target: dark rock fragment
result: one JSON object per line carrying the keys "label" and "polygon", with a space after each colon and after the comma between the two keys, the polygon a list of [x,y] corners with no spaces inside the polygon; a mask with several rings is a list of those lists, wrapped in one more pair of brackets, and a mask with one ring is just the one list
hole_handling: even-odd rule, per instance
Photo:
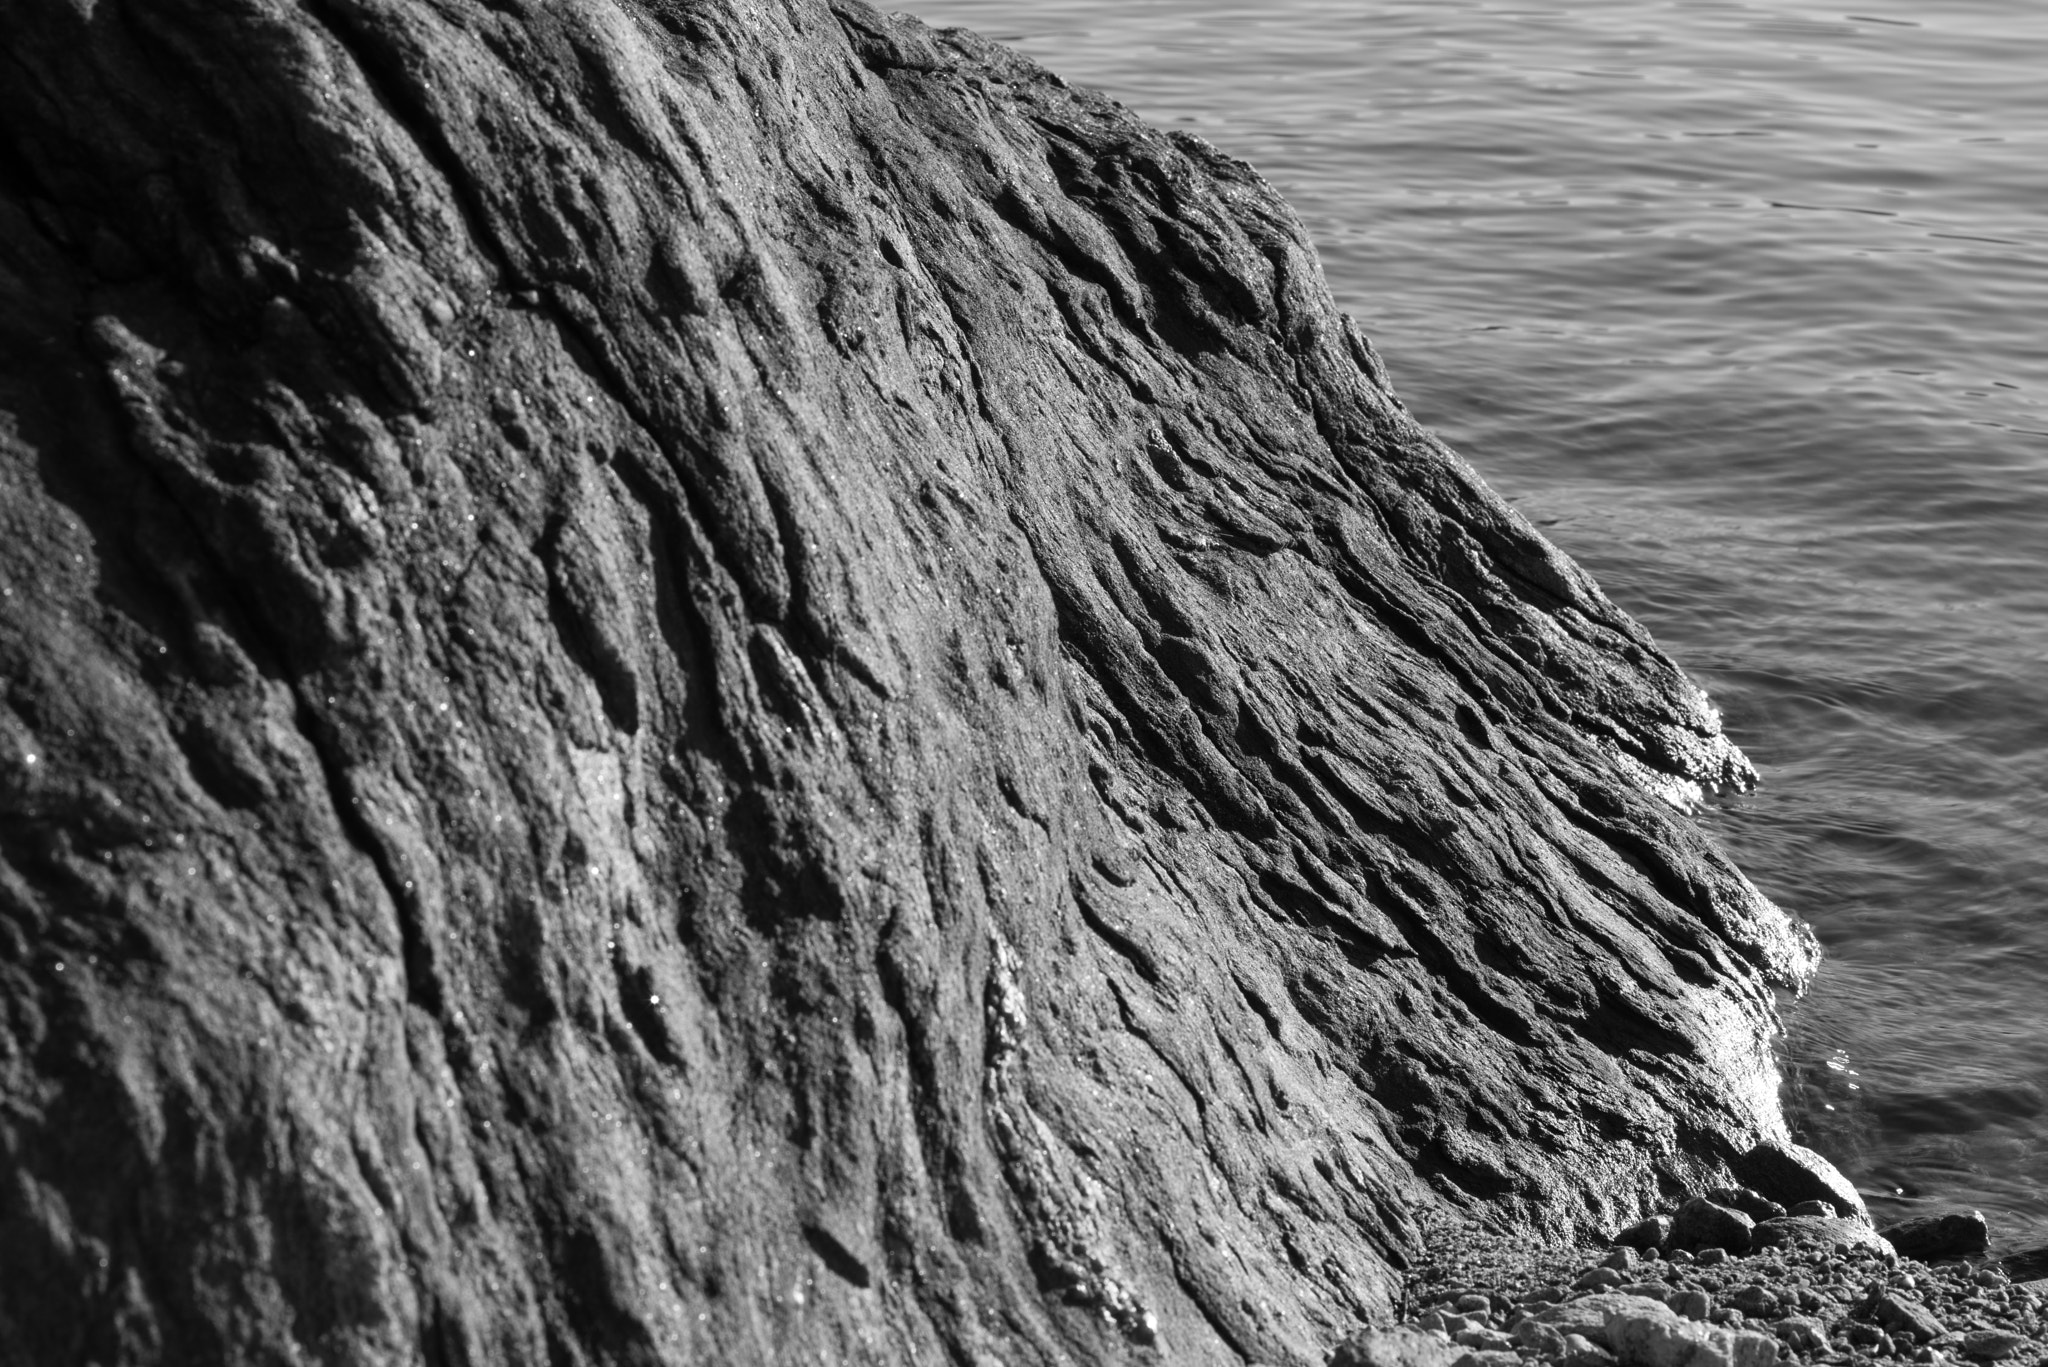
{"label": "dark rock fragment", "polygon": [[1788,1208],[1808,1199],[1828,1200],[1841,1213],[1868,1216],[1865,1204],[1853,1185],[1827,1159],[1802,1145],[1787,1143],[1766,1142],[1755,1146],[1729,1165],[1738,1181]]}
{"label": "dark rock fragment", "polygon": [[1871,1300],[1862,1310],[1896,1335],[1904,1334],[1923,1344],[1948,1332],[1941,1322],[1917,1299],[1896,1291],[1885,1291]]}
{"label": "dark rock fragment", "polygon": [[1728,1208],[1740,1211],[1756,1222],[1781,1217],[1787,1214],[1786,1207],[1748,1187],[1721,1187],[1711,1189],[1704,1193],[1707,1199]]}
{"label": "dark rock fragment", "polygon": [[1985,1252],[1990,1244],[1988,1226],[1981,1212],[1974,1210],[1959,1210],[1915,1217],[1882,1228],[1879,1233],[1890,1242],[1901,1256],[1927,1261],[1964,1257]]}
{"label": "dark rock fragment", "polygon": [[1623,1247],[1639,1250],[1661,1249],[1669,1242],[1672,1226],[1672,1217],[1665,1215],[1654,1215],[1625,1228],[1613,1236],[1612,1243]]}
{"label": "dark rock fragment", "polygon": [[1999,1260],[1999,1266],[2012,1281],[2027,1282],[2048,1278],[2048,1247],[2041,1247],[2006,1255]]}
{"label": "dark rock fragment", "polygon": [[1837,1247],[1866,1248],[1885,1253],[1893,1252],[1893,1247],[1862,1220],[1806,1215],[1790,1215],[1760,1223],[1754,1231],[1754,1245],[1763,1249],[1792,1245],[1828,1249]]}
{"label": "dark rock fragment", "polygon": [[1700,1196],[1687,1199],[1674,1215],[1669,1241],[1672,1247],[1698,1252],[1709,1249],[1722,1249],[1737,1255],[1748,1251],[1753,1241],[1755,1222],[1747,1215]]}
{"label": "dark rock fragment", "polygon": [[1729,1293],[1726,1298],[1727,1305],[1741,1312],[1747,1318],[1769,1317],[1776,1314],[1782,1306],[1779,1297],[1772,1291],[1760,1284],[1752,1283]]}

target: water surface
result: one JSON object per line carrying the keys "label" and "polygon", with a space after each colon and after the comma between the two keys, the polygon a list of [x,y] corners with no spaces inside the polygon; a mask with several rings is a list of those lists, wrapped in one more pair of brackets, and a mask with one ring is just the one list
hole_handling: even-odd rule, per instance
{"label": "water surface", "polygon": [[1185,126],[1258,166],[1304,216],[1337,297],[1376,340],[1408,405],[1595,575],[1713,694],[1766,781],[1756,795],[1723,801],[1705,816],[1762,889],[1815,926],[1829,956],[1787,1039],[1788,1110],[1803,1137],[1842,1164],[1884,1217],[1951,1202],[1983,1207],[2004,1246],[2048,1243],[2048,431],[2048,10],[2033,0],[1878,3],[1857,13],[1789,0],[1596,0],[1567,4],[1305,0],[922,0],[915,13],[1010,41],[1075,81],[1105,89],[1160,126]]}

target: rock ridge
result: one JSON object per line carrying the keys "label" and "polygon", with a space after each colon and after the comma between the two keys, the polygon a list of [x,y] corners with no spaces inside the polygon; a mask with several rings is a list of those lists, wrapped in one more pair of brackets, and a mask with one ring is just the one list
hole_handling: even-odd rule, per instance
{"label": "rock ridge", "polygon": [[993,43],[845,1],[9,0],[0,17],[0,1005],[0,1360],[42,1363],[542,1364],[835,1361],[1314,1363],[1359,1323],[1386,1323],[1436,1213],[1606,1233],[1782,1144],[1770,994],[1811,972],[1812,938],[1756,892],[1683,810],[1705,790],[1754,782],[1707,699],[1591,581],[1403,410],[1367,337],[1334,307],[1301,224],[1253,170],[1193,137],[1159,132]]}

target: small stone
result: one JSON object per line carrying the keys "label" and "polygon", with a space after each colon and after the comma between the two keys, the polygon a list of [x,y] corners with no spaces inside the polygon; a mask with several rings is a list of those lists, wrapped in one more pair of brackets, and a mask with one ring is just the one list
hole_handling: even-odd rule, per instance
{"label": "small stone", "polygon": [[1621,1273],[1612,1268],[1603,1266],[1590,1269],[1574,1280],[1573,1287],[1580,1290],[1599,1290],[1619,1286],[1624,1279]]}
{"label": "small stone", "polygon": [[1897,1223],[1878,1231],[1902,1256],[1927,1261],[1943,1258],[1960,1257],[1983,1253],[1989,1246],[1988,1226],[1981,1212],[1968,1209],[1918,1217]]}
{"label": "small stone", "polygon": [[1964,1334],[1960,1347],[1965,1355],[1985,1361],[1997,1361],[2012,1355],[2026,1342],[2018,1333],[2000,1329],[1979,1329]]}
{"label": "small stone", "polygon": [[1841,1212],[1829,1201],[1817,1199],[1811,1199],[1798,1202],[1790,1208],[1789,1213],[1794,1216],[1803,1216],[1829,1219],[1838,1218]]}
{"label": "small stone", "polygon": [[1647,1280],[1642,1282],[1628,1283],[1615,1288],[1619,1293],[1637,1296],[1662,1302],[1667,1301],[1674,1288],[1661,1281]]}
{"label": "small stone", "polygon": [[1814,1353],[1824,1350],[1827,1345],[1826,1329],[1822,1322],[1814,1318],[1799,1316],[1792,1316],[1778,1320],[1772,1327],[1772,1332],[1796,1352]]}
{"label": "small stone", "polygon": [[1946,1334],[1946,1328],[1920,1301],[1896,1291],[1882,1293],[1874,1302],[1871,1312],[1878,1321],[1889,1328],[1910,1335],[1915,1341],[1923,1343]]}
{"label": "small stone", "polygon": [[1695,1263],[1695,1258],[1690,1251],[1682,1249],[1674,1249],[1666,1252],[1666,1260],[1675,1265],[1683,1266]]}
{"label": "small stone", "polygon": [[1683,1204],[1675,1215],[1670,1239],[1673,1246],[1697,1251],[1708,1248],[1720,1248],[1739,1253],[1748,1251],[1753,1241],[1755,1222],[1746,1214],[1718,1204],[1703,1197],[1693,1197]]}
{"label": "small stone", "polygon": [[1655,1215],[1627,1227],[1615,1235],[1612,1242],[1623,1247],[1639,1250],[1661,1249],[1669,1239],[1673,1219],[1666,1215]]}
{"label": "small stone", "polygon": [[1873,1324],[1862,1322],[1852,1322],[1846,1327],[1845,1336],[1850,1343],[1858,1346],[1875,1347],[1885,1336],[1880,1328]]}
{"label": "small stone", "polygon": [[1465,1352],[1456,1359],[1451,1367],[1525,1367],[1520,1353],[1512,1349],[1473,1349]]}
{"label": "small stone", "polygon": [[1632,1267],[1636,1259],[1634,1250],[1626,1246],[1619,1246],[1610,1250],[1600,1261],[1599,1265],[1621,1271],[1627,1271]]}
{"label": "small stone", "polygon": [[1339,1344],[1329,1359],[1328,1367],[1451,1367],[1465,1354],[1447,1341],[1417,1329],[1398,1327],[1389,1329],[1369,1329],[1349,1336]]}
{"label": "small stone", "polygon": [[1781,1307],[1779,1297],[1760,1284],[1751,1283],[1729,1294],[1727,1300],[1729,1305],[1751,1318],[1763,1318],[1775,1315]]}
{"label": "small stone", "polygon": [[1695,1259],[1699,1265],[1707,1267],[1716,1266],[1728,1260],[1730,1252],[1727,1248],[1718,1246],[1711,1246],[1700,1249]]}
{"label": "small stone", "polygon": [[1514,1340],[1508,1335],[1489,1327],[1473,1327],[1465,1330],[1453,1336],[1454,1341],[1468,1348],[1485,1351],[1511,1350],[1515,1345]]}
{"label": "small stone", "polygon": [[1476,1293],[1468,1293],[1458,1297],[1454,1303],[1454,1309],[1461,1314],[1471,1315],[1475,1314],[1484,1315],[1491,1310],[1491,1302],[1487,1295]]}

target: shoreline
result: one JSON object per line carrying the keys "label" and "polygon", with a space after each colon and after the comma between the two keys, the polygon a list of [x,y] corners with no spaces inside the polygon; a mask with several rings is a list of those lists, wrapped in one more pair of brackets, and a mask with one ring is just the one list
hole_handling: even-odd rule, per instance
{"label": "shoreline", "polygon": [[2048,1362],[2048,1278],[2014,1279],[2006,1265],[2018,1263],[2023,1274],[2048,1269],[1985,1253],[1927,1259],[1903,1256],[1864,1219],[1812,1220],[1781,1244],[1735,1255],[1718,1248],[1671,1252],[1565,1239],[1547,1243],[1475,1222],[1430,1229],[1426,1258],[1407,1275],[1396,1326],[1351,1335],[1332,1354],[1329,1367],[1509,1367],[1516,1362],[1559,1363],[1569,1367],[1780,1362],[1830,1367],[1869,1363],[2000,1363],[2023,1367]]}

